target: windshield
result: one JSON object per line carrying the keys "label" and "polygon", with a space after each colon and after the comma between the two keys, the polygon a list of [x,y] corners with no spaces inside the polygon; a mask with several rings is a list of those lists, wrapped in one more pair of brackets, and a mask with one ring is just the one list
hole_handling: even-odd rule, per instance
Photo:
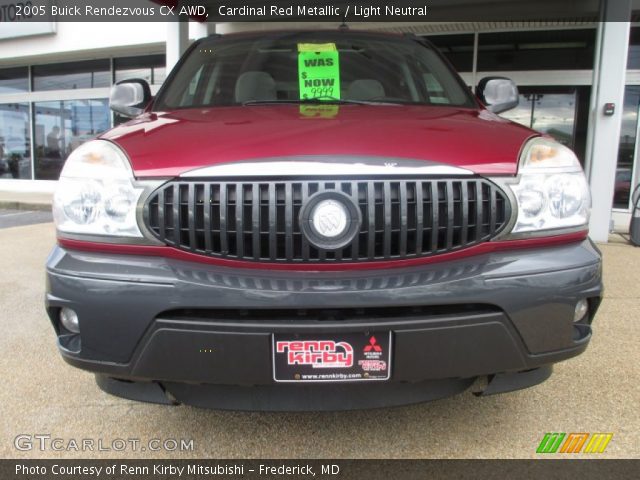
{"label": "windshield", "polygon": [[339,103],[443,105],[474,107],[474,102],[467,88],[435,51],[419,42],[400,37],[355,34],[339,32],[270,34],[264,36],[213,38],[205,40],[193,49],[160,93],[155,105],[154,110],[182,108],[283,103]]}

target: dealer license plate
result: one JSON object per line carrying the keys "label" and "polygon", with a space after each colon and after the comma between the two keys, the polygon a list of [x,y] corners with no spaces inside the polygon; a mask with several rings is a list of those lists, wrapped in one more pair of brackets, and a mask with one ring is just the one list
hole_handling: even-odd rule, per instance
{"label": "dealer license plate", "polygon": [[391,345],[391,332],[375,332],[371,333],[321,334],[296,335],[292,334],[273,334],[272,339],[273,373],[275,382],[333,382],[356,381],[381,381],[390,379]]}

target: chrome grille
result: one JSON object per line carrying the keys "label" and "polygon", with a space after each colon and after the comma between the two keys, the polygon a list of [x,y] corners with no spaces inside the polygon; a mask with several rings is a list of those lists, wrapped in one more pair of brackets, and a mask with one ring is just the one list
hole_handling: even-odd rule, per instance
{"label": "chrome grille", "polygon": [[[358,262],[418,258],[458,250],[489,240],[497,235],[508,223],[511,213],[509,200],[499,187],[484,178],[467,176],[466,178],[338,180],[286,181],[277,180],[237,181],[171,181],[161,186],[149,196],[145,204],[143,216],[147,227],[157,239],[166,244],[189,252],[226,259],[283,263]],[[300,210],[312,194],[336,190],[348,196],[361,211],[362,221],[358,233],[350,244],[337,250],[326,250],[314,247],[302,232],[299,222]]]}

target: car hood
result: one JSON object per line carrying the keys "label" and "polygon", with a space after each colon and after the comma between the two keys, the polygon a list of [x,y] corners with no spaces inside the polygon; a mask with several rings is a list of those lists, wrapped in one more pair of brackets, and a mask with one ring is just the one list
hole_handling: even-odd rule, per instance
{"label": "car hood", "polygon": [[517,172],[517,162],[523,143],[537,132],[505,120],[486,110],[467,109],[452,107],[334,105],[254,105],[245,106],[186,109],[164,112],[147,113],[107,132],[100,137],[116,143],[128,154],[136,177],[174,177],[195,169],[237,162],[275,159],[279,161],[310,156],[331,158],[368,157],[370,163],[379,161],[382,166],[390,159],[408,159],[465,168],[479,174],[512,175]]}

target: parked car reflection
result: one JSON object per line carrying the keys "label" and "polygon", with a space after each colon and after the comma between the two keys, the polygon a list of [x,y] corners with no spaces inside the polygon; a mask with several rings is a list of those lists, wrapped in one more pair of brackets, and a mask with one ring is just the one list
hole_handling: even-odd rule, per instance
{"label": "parked car reflection", "polygon": [[0,175],[4,177],[17,179],[22,178],[30,178],[30,147],[28,139],[17,137],[10,137],[5,140],[0,136]]}
{"label": "parked car reflection", "polygon": [[614,194],[614,206],[617,208],[628,208],[630,196],[632,177],[632,172],[630,168],[618,168],[616,171]]}

